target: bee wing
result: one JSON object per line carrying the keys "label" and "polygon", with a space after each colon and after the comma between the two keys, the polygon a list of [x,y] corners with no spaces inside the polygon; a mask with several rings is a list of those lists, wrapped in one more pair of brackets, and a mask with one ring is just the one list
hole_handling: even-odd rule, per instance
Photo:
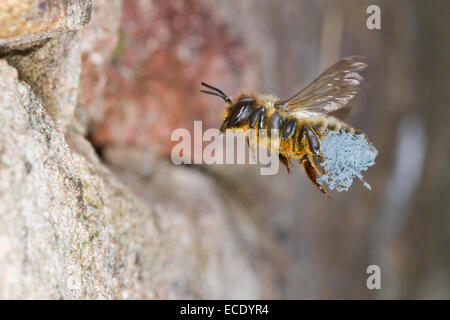
{"label": "bee wing", "polygon": [[287,112],[304,111],[312,111],[324,113],[332,112],[342,108],[356,95],[363,77],[358,73],[367,67],[366,63],[361,62],[361,58],[356,56],[352,56],[341,60],[328,69],[323,73],[308,86],[304,89],[292,97],[286,100],[278,102],[277,105],[283,107]]}

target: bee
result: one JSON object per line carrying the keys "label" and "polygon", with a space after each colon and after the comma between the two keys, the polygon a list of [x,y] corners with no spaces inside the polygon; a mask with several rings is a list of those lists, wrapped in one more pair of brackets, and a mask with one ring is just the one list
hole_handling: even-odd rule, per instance
{"label": "bee", "polygon": [[[321,151],[320,139],[324,137],[329,130],[353,133],[360,133],[356,129],[330,114],[344,107],[357,93],[363,78],[359,73],[367,67],[358,56],[351,56],[339,61],[324,72],[305,88],[290,98],[283,100],[273,95],[247,94],[240,94],[234,101],[221,90],[203,82],[200,84],[213,91],[199,90],[203,93],[217,96],[223,99],[226,103],[224,119],[220,129],[222,133],[231,130],[235,131],[253,129],[256,137],[256,142],[266,147],[275,145],[279,151],[279,159],[286,167],[289,173],[294,161],[298,161],[302,166],[307,176],[311,181],[322,193],[326,194],[324,187],[317,182],[317,177],[324,174],[323,170],[319,164],[320,160],[325,161]],[[278,130],[277,142],[270,136],[262,136],[263,128],[265,132],[269,132],[273,129]]]}

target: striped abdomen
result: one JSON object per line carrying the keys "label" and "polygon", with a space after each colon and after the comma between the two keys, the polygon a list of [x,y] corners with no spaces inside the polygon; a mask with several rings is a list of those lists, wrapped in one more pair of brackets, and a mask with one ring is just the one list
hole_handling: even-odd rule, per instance
{"label": "striped abdomen", "polygon": [[[318,113],[305,115],[297,114],[289,114],[283,111],[277,109],[272,106],[267,106],[257,103],[256,99],[249,97],[245,97],[240,99],[237,103],[227,108],[225,119],[221,127],[222,132],[228,129],[254,129],[257,135],[258,142],[267,145],[269,140],[264,138],[271,135],[271,130],[275,129],[279,130],[279,137],[278,141],[271,141],[276,147],[280,147],[282,152],[288,155],[295,156],[302,156],[306,138],[310,144],[315,145],[319,149],[320,143],[318,139],[328,130],[355,132],[353,128],[338,119],[334,117]],[[264,133],[262,129],[266,130]]]}

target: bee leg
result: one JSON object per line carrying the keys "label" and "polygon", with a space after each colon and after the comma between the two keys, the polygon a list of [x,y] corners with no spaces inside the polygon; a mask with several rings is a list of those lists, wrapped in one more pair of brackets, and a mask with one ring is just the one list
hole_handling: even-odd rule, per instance
{"label": "bee leg", "polygon": [[327,195],[329,198],[333,198],[332,197],[328,195],[324,187],[317,182],[317,176],[316,171],[308,158],[309,157],[304,157],[301,161],[302,166],[306,174],[311,181],[322,193]]}
{"label": "bee leg", "polygon": [[[321,152],[320,141],[321,139],[325,137],[328,133],[326,129],[328,127],[321,125],[323,126],[315,127],[314,129],[310,128],[305,128],[305,131],[310,130],[317,136],[318,140],[317,142],[319,146],[318,151],[316,150],[318,149],[312,150],[310,150],[315,148],[307,148],[307,152],[311,159],[312,164],[320,175],[323,175],[324,172],[329,175],[330,175],[328,168],[327,170],[327,165],[326,161]],[[313,143],[309,142],[314,140],[314,137],[311,137],[312,140],[310,140],[310,135],[306,134],[307,136],[308,141],[309,145],[316,145],[313,141]],[[320,170],[317,164],[316,159],[319,158],[322,162],[320,168]],[[322,169],[325,168],[325,170]]]}
{"label": "bee leg", "polygon": [[[327,170],[322,167],[326,167],[326,161],[322,154],[318,154],[320,155],[316,157],[314,157],[311,155],[310,154],[311,160],[311,162],[315,169],[319,174],[321,177],[323,174],[325,170],[326,175],[327,174],[329,174],[328,170]],[[322,162],[319,167],[317,163],[317,158],[321,160]]]}
{"label": "bee leg", "polygon": [[279,155],[279,159],[282,164],[287,168],[288,173],[291,173],[291,169],[290,168],[292,165],[288,158],[284,156],[280,153]]}
{"label": "bee leg", "polygon": [[306,149],[307,152],[311,160],[310,161],[315,170],[319,175],[323,174],[316,162],[316,158],[320,158],[324,163],[326,161],[321,153],[321,148],[320,141],[316,133],[307,123],[304,127],[304,129],[303,134],[306,135],[306,140],[308,141],[308,145]]}
{"label": "bee leg", "polygon": [[[312,157],[312,159],[311,161],[314,167],[321,176],[325,173],[329,176],[330,176],[330,173],[328,169],[326,169],[327,167],[327,163],[325,159],[321,153],[318,157]],[[316,158],[319,158],[322,162],[320,168],[319,170],[319,168],[318,164],[317,166]]]}

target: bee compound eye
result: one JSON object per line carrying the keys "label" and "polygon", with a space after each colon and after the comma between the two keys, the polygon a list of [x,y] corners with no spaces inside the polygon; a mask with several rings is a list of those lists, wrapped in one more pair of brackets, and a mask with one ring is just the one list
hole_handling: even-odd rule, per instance
{"label": "bee compound eye", "polygon": [[234,126],[242,124],[247,120],[248,120],[252,113],[254,109],[255,103],[255,99],[253,98],[242,98],[234,105],[231,111],[229,121],[230,126]]}

